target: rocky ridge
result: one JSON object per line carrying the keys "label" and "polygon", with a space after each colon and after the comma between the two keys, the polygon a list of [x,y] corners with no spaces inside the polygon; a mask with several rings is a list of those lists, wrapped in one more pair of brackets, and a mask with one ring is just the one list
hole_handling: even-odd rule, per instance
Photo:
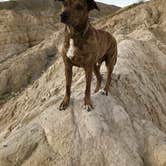
{"label": "rocky ridge", "polygon": [[[100,95],[100,93],[94,94],[92,98],[95,106],[94,110],[90,112],[85,112],[81,106],[84,92],[84,73],[82,69],[75,68],[72,89],[72,99],[70,107],[64,112],[58,111],[58,106],[63,97],[64,89],[64,79],[63,75],[64,69],[61,57],[57,53],[55,63],[44,72],[42,76],[20,94],[7,102],[0,110],[0,165],[5,166],[15,165],[28,166],[32,165],[37,166],[59,166],[63,165],[68,166],[150,166],[166,166],[166,79],[165,75],[166,67],[166,46],[165,39],[166,33],[164,16],[166,4],[164,0],[156,0],[129,8],[111,17],[106,17],[96,22],[95,26],[102,28],[110,32],[114,33],[118,41],[118,61],[114,70],[111,91],[108,97]],[[62,39],[60,32],[57,32],[45,41],[46,47],[51,48],[55,45],[58,51],[58,46]],[[102,72],[105,79],[105,69],[103,65]],[[95,83],[95,78],[93,81],[93,88]]]}

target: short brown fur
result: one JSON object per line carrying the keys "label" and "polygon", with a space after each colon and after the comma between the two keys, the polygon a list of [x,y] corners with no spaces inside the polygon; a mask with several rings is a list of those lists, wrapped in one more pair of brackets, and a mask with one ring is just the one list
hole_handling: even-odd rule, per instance
{"label": "short brown fur", "polygon": [[[72,70],[73,66],[81,67],[85,69],[86,82],[86,86],[84,104],[88,112],[93,108],[94,108],[91,99],[91,87],[92,73],[96,74],[97,82],[95,92],[99,91],[101,86],[101,82],[102,78],[100,72],[100,66],[104,60],[106,65],[107,71],[107,77],[106,84],[103,91],[105,95],[108,95],[109,90],[111,81],[111,75],[117,60],[117,43],[114,37],[107,32],[101,30],[97,30],[89,23],[88,18],[89,11],[93,9],[98,9],[96,3],[92,0],[67,0],[63,1],[64,5],[63,10],[61,17],[61,21],[65,24],[65,40],[62,51],[62,55],[65,67],[66,87],[66,93],[64,98],[59,108],[60,110],[64,110],[68,107],[70,100],[71,89],[72,77]],[[67,55],[70,45],[70,40],[72,39],[74,43],[74,54],[72,58],[69,58]],[[66,16],[63,18],[64,14]],[[74,13],[74,15],[71,14]]]}

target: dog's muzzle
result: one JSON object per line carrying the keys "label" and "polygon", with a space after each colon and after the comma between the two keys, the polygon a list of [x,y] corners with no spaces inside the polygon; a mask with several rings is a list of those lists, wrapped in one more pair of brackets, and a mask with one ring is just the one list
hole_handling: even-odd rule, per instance
{"label": "dog's muzzle", "polygon": [[69,16],[70,15],[66,12],[64,12],[60,14],[61,22],[63,23],[67,23]]}

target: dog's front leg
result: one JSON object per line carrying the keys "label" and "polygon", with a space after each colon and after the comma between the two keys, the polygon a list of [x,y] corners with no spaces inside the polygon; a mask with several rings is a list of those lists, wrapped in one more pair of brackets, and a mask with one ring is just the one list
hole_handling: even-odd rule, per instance
{"label": "dog's front leg", "polygon": [[70,63],[66,62],[65,65],[65,70],[66,84],[66,91],[65,96],[62,102],[59,107],[59,110],[65,110],[69,105],[70,100],[71,90],[72,76],[72,65]]}
{"label": "dog's front leg", "polygon": [[84,105],[85,108],[88,112],[92,110],[90,109],[93,109],[94,108],[91,100],[91,82],[92,78],[93,66],[89,66],[85,68],[86,83],[85,97],[84,102],[85,102]]}

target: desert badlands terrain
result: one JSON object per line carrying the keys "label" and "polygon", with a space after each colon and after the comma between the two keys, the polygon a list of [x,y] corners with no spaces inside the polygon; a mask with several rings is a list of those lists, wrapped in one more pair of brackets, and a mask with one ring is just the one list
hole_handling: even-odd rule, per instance
{"label": "desert badlands terrain", "polygon": [[[92,95],[92,99],[95,106],[94,110],[90,112],[83,111],[82,105],[85,83],[84,73],[82,69],[75,68],[74,72],[72,88],[72,98],[70,106],[66,111],[59,112],[58,107],[63,97],[64,91],[64,68],[62,60],[58,50],[63,41],[63,26],[58,21],[58,13],[59,7],[52,1],[40,0],[36,1],[29,0],[25,1],[20,0],[8,3],[0,4],[0,166],[166,166],[166,9],[166,0],[154,0],[144,3],[135,4],[131,6],[111,12],[98,17],[95,12],[93,22],[94,26],[105,30],[113,34],[116,38],[118,42],[118,60],[113,73],[113,79],[109,96],[103,96],[99,93]],[[103,66],[101,71],[105,82],[105,67]],[[92,89],[94,89],[96,81],[94,76]]]}

